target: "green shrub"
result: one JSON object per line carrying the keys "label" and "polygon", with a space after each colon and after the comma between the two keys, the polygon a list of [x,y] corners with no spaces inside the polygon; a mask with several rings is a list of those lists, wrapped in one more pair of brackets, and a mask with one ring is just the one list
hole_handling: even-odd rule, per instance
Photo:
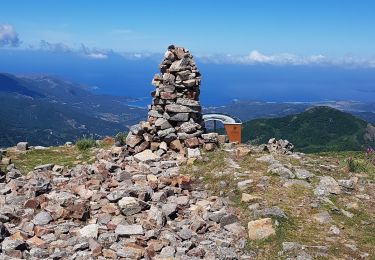
{"label": "green shrub", "polygon": [[88,138],[82,138],[84,139],[80,139],[76,141],[76,147],[81,151],[83,151],[93,147],[96,147],[96,141],[94,139]]}
{"label": "green shrub", "polygon": [[120,133],[116,134],[115,139],[115,141],[120,143],[121,146],[125,145],[126,138],[128,133],[126,132],[118,132]]}
{"label": "green shrub", "polygon": [[346,161],[349,172],[351,172],[356,173],[354,172],[359,172],[361,167],[360,168],[360,163],[356,161],[356,160],[351,157],[349,157]]}

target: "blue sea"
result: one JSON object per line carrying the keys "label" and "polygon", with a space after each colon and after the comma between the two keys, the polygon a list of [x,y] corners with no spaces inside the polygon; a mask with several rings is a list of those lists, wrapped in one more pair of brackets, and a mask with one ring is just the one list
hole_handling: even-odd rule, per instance
{"label": "blue sea", "polygon": [[[213,106],[224,105],[234,99],[247,99],[263,101],[286,102],[301,102],[331,100],[375,101],[375,68],[347,68],[336,66],[299,66],[291,65],[287,66],[255,65],[213,64],[201,63],[197,60],[197,64],[202,74],[201,95],[201,103],[206,106]],[[105,60],[94,60],[83,58],[75,54],[61,54],[31,51],[2,51],[0,53],[0,71],[17,74],[48,74],[93,87],[97,93],[101,93],[138,98],[138,102],[131,102],[135,106],[144,106],[150,103],[150,92],[154,90],[151,81],[154,74],[158,72],[158,64],[162,56],[155,58],[135,60],[126,59],[118,55],[114,55]]]}

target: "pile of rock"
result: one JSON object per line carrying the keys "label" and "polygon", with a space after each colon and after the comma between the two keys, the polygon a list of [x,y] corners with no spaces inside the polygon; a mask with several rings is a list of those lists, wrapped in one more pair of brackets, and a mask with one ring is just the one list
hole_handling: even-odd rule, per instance
{"label": "pile of rock", "polygon": [[0,171],[0,258],[7,257],[33,259],[190,259],[247,259],[243,249],[246,242],[246,233],[227,198],[214,196],[194,185],[189,176],[179,175],[179,162],[168,160],[138,162],[133,156],[123,157],[125,147],[113,147],[111,151],[102,150],[97,153],[97,162],[87,165],[79,165],[71,169],[51,164],[39,166],[25,176],[11,164],[5,171]]}
{"label": "pile of rock", "polygon": [[207,135],[203,135],[205,131],[204,121],[202,120],[201,107],[199,100],[201,75],[193,60],[193,56],[184,48],[171,45],[166,52],[163,60],[160,65],[160,74],[156,74],[151,83],[157,88],[152,93],[152,103],[149,108],[147,121],[140,122],[139,124],[130,127],[130,131],[126,139],[126,148],[129,154],[136,154],[149,149],[158,156],[160,156],[171,150],[184,154],[188,151],[186,148],[193,149],[205,145],[208,150],[212,150],[217,142],[217,135],[213,134]]}
{"label": "pile of rock", "polygon": [[281,140],[276,140],[276,138],[271,138],[268,142],[265,148],[265,150],[271,153],[276,153],[289,154],[293,153],[294,149],[294,145],[287,140],[279,139]]}

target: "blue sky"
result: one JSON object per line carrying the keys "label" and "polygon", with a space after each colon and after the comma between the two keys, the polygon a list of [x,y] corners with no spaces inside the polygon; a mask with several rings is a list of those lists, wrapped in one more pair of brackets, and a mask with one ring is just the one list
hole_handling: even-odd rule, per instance
{"label": "blue sky", "polygon": [[58,1],[36,0],[3,0],[0,9],[0,24],[10,24],[18,34],[23,47],[31,45],[36,46],[43,40],[52,43],[62,43],[72,48],[78,48],[82,44],[91,48],[108,49],[123,52],[162,52],[168,44],[173,43],[184,46],[201,55],[224,54],[242,55],[250,53],[253,49],[272,56],[281,53],[289,53],[302,56],[319,55],[334,57],[354,56],[364,58],[375,56],[375,1],[369,0],[312,0],[308,1],[292,0],[250,0],[226,1],[220,0],[204,1],[192,0],[188,1],[150,0],[125,1],[116,0],[108,1],[70,0]]}
{"label": "blue sky", "polygon": [[139,97],[149,96],[152,87],[150,83],[153,74],[158,72],[158,65],[168,45],[174,44],[188,48],[195,57],[202,74],[202,103],[207,104],[222,104],[232,99],[241,98],[274,101],[310,101],[338,99],[350,99],[368,101],[375,101],[375,0],[239,0],[235,1],[211,0],[172,1],[168,0],[107,0],[63,0],[59,1],[45,0],[2,0],[0,7],[0,71],[18,74],[48,74],[92,86],[102,93]]}

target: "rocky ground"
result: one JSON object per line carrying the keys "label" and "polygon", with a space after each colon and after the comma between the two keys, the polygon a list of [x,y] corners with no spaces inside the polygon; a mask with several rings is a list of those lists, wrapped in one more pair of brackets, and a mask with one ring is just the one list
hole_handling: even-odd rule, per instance
{"label": "rocky ground", "polygon": [[0,172],[0,259],[26,258],[31,259],[270,259],[374,259],[375,255],[375,200],[374,177],[371,172],[359,169],[352,173],[345,162],[346,156],[330,154],[324,155],[308,155],[279,151],[274,147],[265,153],[262,147],[238,146],[225,144],[222,148],[195,158],[185,159],[181,156],[165,155],[161,157],[135,156],[123,156],[122,147],[94,149],[87,155],[75,155],[67,161],[61,161],[62,155],[67,156],[66,148],[53,148],[59,153],[61,165],[56,164],[53,157],[48,157],[50,164],[40,165],[29,171],[25,171],[28,158],[34,151],[15,152],[9,150],[2,163],[11,163]]}

